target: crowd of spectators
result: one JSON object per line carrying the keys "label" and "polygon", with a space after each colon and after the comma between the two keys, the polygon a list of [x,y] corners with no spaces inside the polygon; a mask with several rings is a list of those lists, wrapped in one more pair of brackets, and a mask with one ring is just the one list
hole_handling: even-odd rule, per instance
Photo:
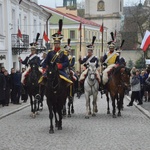
{"label": "crowd of spectators", "polygon": [[9,75],[8,71],[5,67],[1,67],[0,72],[0,96],[1,94],[0,99],[0,105],[5,106],[9,106],[10,103],[17,105],[22,103],[20,101],[22,100],[23,102],[27,102],[28,96],[26,87],[23,87],[22,83],[21,82],[21,76],[23,72],[25,69],[23,68],[21,73],[20,70],[16,70],[13,68],[11,68],[11,71]]}

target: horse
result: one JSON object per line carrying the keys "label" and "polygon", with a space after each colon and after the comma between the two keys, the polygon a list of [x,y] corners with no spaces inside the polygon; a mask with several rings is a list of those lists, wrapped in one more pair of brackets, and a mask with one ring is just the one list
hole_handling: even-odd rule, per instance
{"label": "horse", "polygon": [[109,80],[108,81],[105,86],[106,90],[106,91],[105,95],[106,93],[107,103],[107,114],[110,114],[109,99],[109,95],[110,93],[110,98],[111,96],[113,111],[112,109],[113,118],[116,118],[116,102],[117,100],[118,116],[121,116],[121,108],[123,108],[123,101],[125,93],[125,91],[130,84],[130,69],[122,65],[120,66],[119,66],[115,68],[113,68],[110,74]]}
{"label": "horse", "polygon": [[[74,78],[74,72],[72,70],[68,69],[67,74],[68,72],[69,78],[73,83],[72,85],[68,87],[67,91],[68,93],[67,94],[67,98],[66,102],[63,107],[63,113],[62,111],[64,117],[65,115],[66,117],[66,113],[68,117],[71,117],[71,114],[75,113],[74,112],[74,106],[73,102],[74,102],[75,88],[75,82],[76,82]],[[68,106],[66,111],[66,104],[67,102],[67,106]],[[67,110],[67,114],[66,112]]]}
{"label": "horse", "polygon": [[59,128],[58,129],[58,130],[62,130],[62,112],[63,106],[65,103],[67,97],[67,93],[68,83],[60,77],[58,67],[57,69],[57,64],[55,62],[51,62],[48,64],[47,73],[46,90],[46,94],[48,109],[49,111],[50,127],[49,133],[51,134],[54,133],[53,118],[53,114],[55,117],[55,127]]}
{"label": "horse", "polygon": [[38,81],[41,75],[41,72],[39,71],[39,67],[36,63],[32,63],[31,65],[30,63],[31,70],[30,68],[29,74],[26,78],[26,80],[27,92],[30,98],[31,112],[31,117],[35,118],[36,116],[36,115],[40,109],[40,103],[42,107],[43,105],[41,99],[40,101],[41,97],[39,93],[39,86]]}
{"label": "horse", "polygon": [[91,111],[90,96],[93,96],[93,107],[92,116],[96,116],[95,112],[96,113],[98,112],[97,105],[97,98],[99,86],[99,83],[96,77],[96,70],[97,72],[96,66],[96,62],[93,63],[89,62],[89,65],[87,73],[87,77],[85,78],[84,85],[85,96],[86,102],[86,114],[85,118],[88,119],[89,117],[90,114],[91,116]]}

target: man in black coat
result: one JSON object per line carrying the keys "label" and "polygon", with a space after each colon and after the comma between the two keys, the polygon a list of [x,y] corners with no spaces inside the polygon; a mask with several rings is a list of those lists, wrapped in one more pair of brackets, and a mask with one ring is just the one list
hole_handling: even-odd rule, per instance
{"label": "man in black coat", "polygon": [[5,95],[6,83],[5,79],[4,74],[0,73],[0,105],[1,103],[3,107],[5,104]]}

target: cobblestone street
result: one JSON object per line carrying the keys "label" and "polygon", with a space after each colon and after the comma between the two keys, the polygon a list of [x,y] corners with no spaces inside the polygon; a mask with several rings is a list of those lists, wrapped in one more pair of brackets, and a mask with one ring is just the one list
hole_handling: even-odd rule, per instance
{"label": "cobblestone street", "polygon": [[49,134],[49,126],[50,124],[48,116],[48,110],[45,102],[44,104],[44,108],[42,112],[33,120],[30,116],[30,107],[27,107],[15,113],[1,119],[0,122],[0,150],[150,150],[150,144],[149,140],[150,136],[150,122],[149,118],[140,111],[135,106],[127,107],[128,101],[126,97],[124,104],[124,109],[121,117],[112,118],[112,114],[107,115],[107,105],[106,101],[105,96],[101,99],[99,94],[98,101],[98,112],[96,117],[90,117],[89,119],[85,119],[85,99],[83,94],[80,99],[75,97],[74,104],[75,112],[71,118],[67,118],[67,117],[63,119],[63,130],[57,130],[56,128],[54,134]]}

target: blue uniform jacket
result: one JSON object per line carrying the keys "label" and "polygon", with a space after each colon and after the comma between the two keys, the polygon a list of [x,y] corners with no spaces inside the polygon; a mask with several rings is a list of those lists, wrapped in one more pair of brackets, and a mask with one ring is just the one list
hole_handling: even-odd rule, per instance
{"label": "blue uniform jacket", "polygon": [[[65,73],[65,69],[69,66],[69,63],[68,56],[63,53],[65,52],[60,53],[60,55],[56,58],[55,62],[58,63],[62,64],[62,69],[59,70],[59,73],[64,76],[68,78],[68,76],[66,72]],[[47,68],[46,67],[51,61],[54,56],[55,56],[56,52],[53,50],[51,51],[49,51],[46,58],[43,63],[42,66],[43,68]]]}
{"label": "blue uniform jacket", "polygon": [[[92,61],[92,63],[96,61],[96,68],[100,67],[99,66],[98,62],[99,62],[98,58],[94,56],[90,61],[91,63]],[[81,65],[82,64],[86,63],[86,61],[90,58],[87,56],[84,58],[82,58],[84,59],[79,61]],[[84,64],[87,65],[89,64]],[[92,57],[92,56],[91,55],[91,57]]]}
{"label": "blue uniform jacket", "polygon": [[40,58],[37,56],[33,57],[30,61],[29,58],[33,56],[31,54],[31,56],[27,56],[24,61],[20,62],[23,64],[27,66],[28,68],[28,64],[29,65],[33,63],[38,65],[39,67],[40,65]]}

